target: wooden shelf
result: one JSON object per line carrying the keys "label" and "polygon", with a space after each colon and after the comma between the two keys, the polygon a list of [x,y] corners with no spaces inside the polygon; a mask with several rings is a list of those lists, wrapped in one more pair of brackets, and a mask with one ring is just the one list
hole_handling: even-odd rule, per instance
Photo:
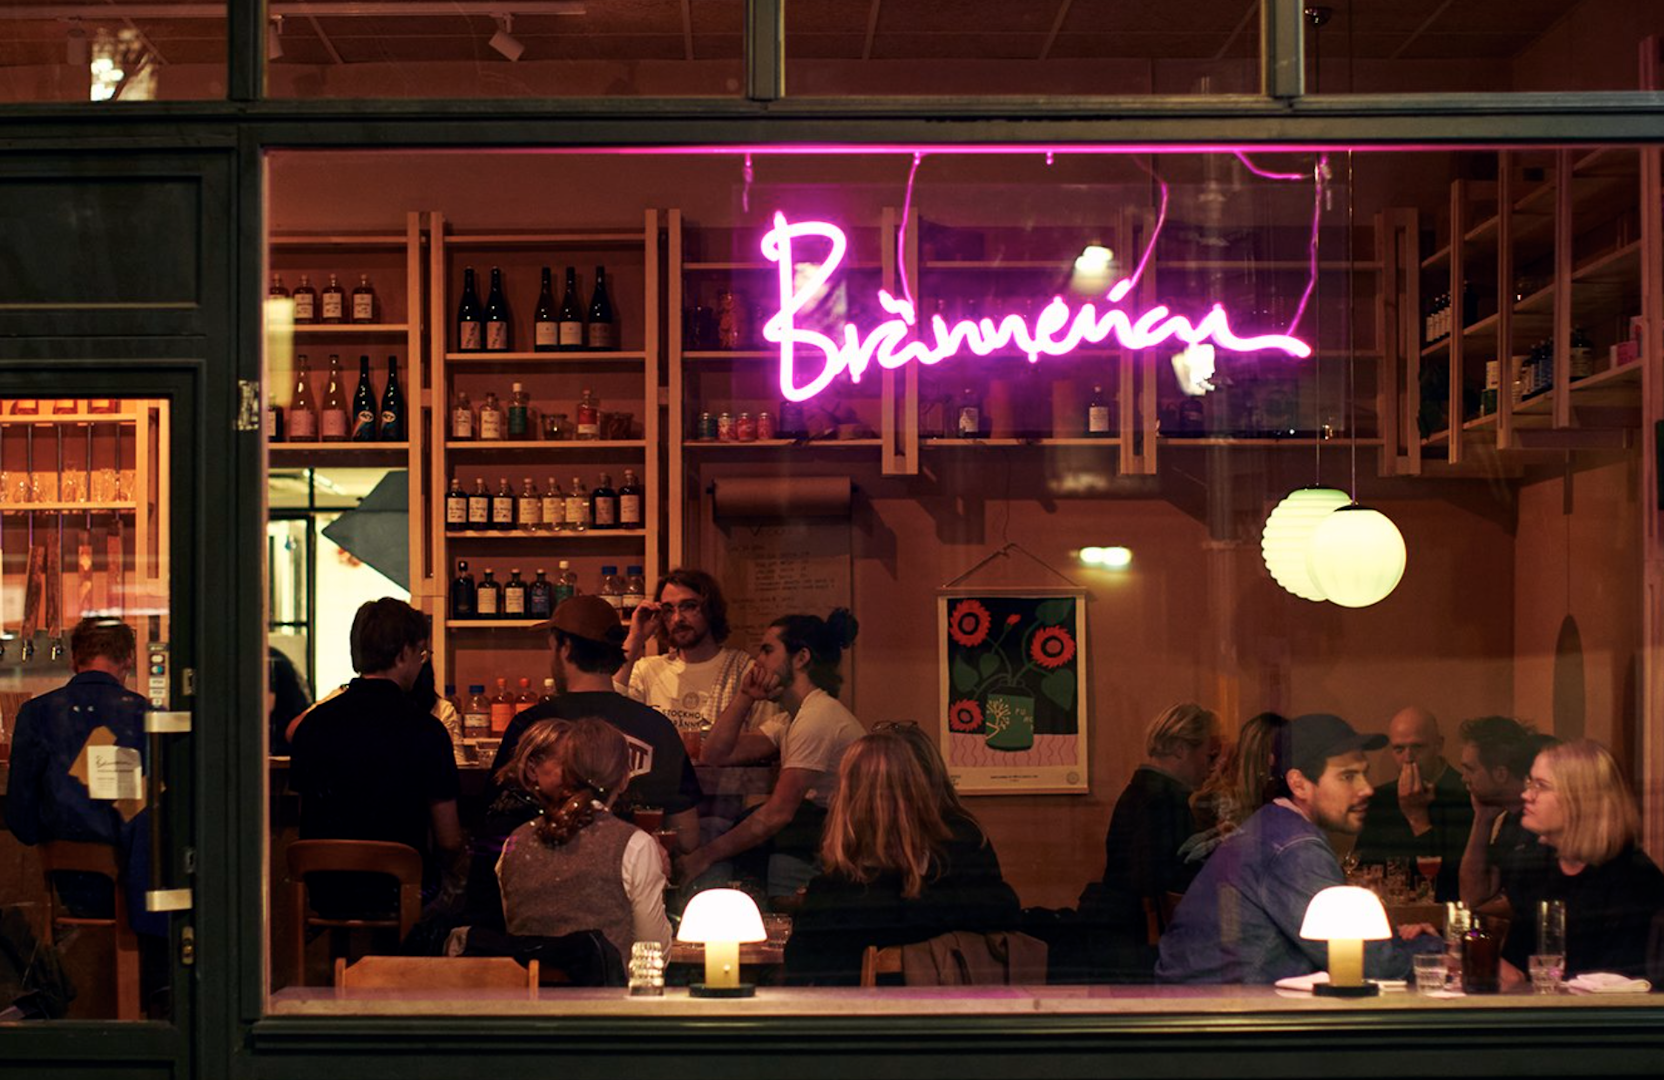
{"label": "wooden shelf", "polygon": [[620,231],[558,232],[451,233],[445,236],[444,241],[447,247],[467,247],[550,246],[563,247],[638,246],[645,242],[646,234],[638,229]]}
{"label": "wooden shelf", "polygon": [[882,446],[882,440],[877,438],[862,438],[858,439],[829,439],[795,440],[779,439],[744,442],[698,441],[686,441],[683,445],[686,451],[730,452],[741,452],[757,450],[780,450],[787,449],[810,452],[832,452],[865,450]]}
{"label": "wooden shelf", "polygon": [[1463,425],[1463,431],[1475,431],[1493,428],[1497,425],[1498,417],[1496,413],[1487,413],[1465,421]]}
{"label": "wooden shelf", "polygon": [[684,351],[682,355],[684,360],[701,361],[748,360],[765,360],[778,359],[779,353],[777,349],[742,349],[740,350],[694,350]]}
{"label": "wooden shelf", "polygon": [[378,247],[406,247],[407,237],[402,234],[376,233],[355,234],[351,233],[325,234],[278,234],[268,236],[269,244],[273,247],[305,248],[310,247],[357,247],[361,248]]}
{"label": "wooden shelf", "polygon": [[1638,362],[1631,362],[1620,366],[1611,367],[1570,383],[1570,389],[1574,397],[1597,390],[1629,390],[1638,394],[1641,386],[1643,365]]}
{"label": "wooden shelf", "polygon": [[[1317,441],[1308,435],[1282,438],[1264,438],[1157,436],[1158,445],[1170,448],[1205,447],[1268,449],[1312,450]],[[1321,441],[1326,448],[1349,448],[1354,442],[1349,436],[1338,435],[1333,438]],[[1378,447],[1384,444],[1380,437],[1360,437],[1355,441],[1358,447]]]}
{"label": "wooden shelf", "polygon": [[294,324],[293,329],[298,336],[329,336],[338,334],[352,336],[395,335],[409,333],[409,323],[339,323],[335,324],[323,323]]}
{"label": "wooden shelf", "polygon": [[447,352],[444,359],[449,363],[463,363],[524,362],[545,361],[556,364],[569,364],[587,362],[628,362],[645,360],[646,354],[642,351],[603,351],[567,350],[550,352]]}
{"label": "wooden shelf", "polygon": [[493,620],[477,619],[445,619],[445,627],[452,629],[482,629],[527,630],[535,627],[544,620],[528,619],[497,619]]}
{"label": "wooden shelf", "polygon": [[408,461],[410,444],[406,442],[288,443],[268,443],[268,457],[270,465],[284,467],[357,466],[405,465]]}
{"label": "wooden shelf", "polygon": [[19,514],[37,512],[84,512],[88,513],[107,512],[130,512],[138,508],[135,501],[106,501],[104,502],[43,502],[21,503],[0,503],[0,513],[9,514]]}
{"label": "wooden shelf", "polygon": [[1423,259],[1420,265],[1422,269],[1431,269],[1448,261],[1451,253],[1450,245],[1446,244]]}
{"label": "wooden shelf", "polygon": [[1594,258],[1573,270],[1572,277],[1573,281],[1580,284],[1621,286],[1633,283],[1638,285],[1640,278],[1640,241],[1636,240]]}
{"label": "wooden shelf", "polygon": [[1420,354],[1424,358],[1430,357],[1443,353],[1448,352],[1450,345],[1450,337],[1447,335],[1439,340],[1422,348]]}
{"label": "wooden shelf", "polygon": [[1555,283],[1552,282],[1527,296],[1515,304],[1514,315],[1543,318],[1552,320],[1553,304],[1556,288]]}
{"label": "wooden shelf", "polygon": [[132,413],[88,414],[84,413],[76,415],[7,415],[0,418],[0,427],[38,425],[47,426],[70,425],[85,425],[91,423],[133,423],[138,418]]}
{"label": "wooden shelf", "polygon": [[1084,447],[1118,451],[1119,432],[1102,436],[1090,437],[981,438],[973,439],[946,437],[928,437],[920,440],[920,445],[926,449],[940,449],[944,450],[961,449],[972,450],[983,447],[1017,448],[1030,447]]}
{"label": "wooden shelf", "polygon": [[645,450],[645,439],[629,440],[495,440],[449,441],[445,443],[446,450],[455,453],[464,453],[472,451],[513,452],[558,452],[562,451],[575,453],[598,450]]}
{"label": "wooden shelf", "polygon": [[563,531],[558,532],[517,530],[446,530],[446,539],[487,539],[540,540],[556,542],[580,542],[594,540],[627,539],[645,539],[648,533],[643,529],[592,529],[581,532]]}

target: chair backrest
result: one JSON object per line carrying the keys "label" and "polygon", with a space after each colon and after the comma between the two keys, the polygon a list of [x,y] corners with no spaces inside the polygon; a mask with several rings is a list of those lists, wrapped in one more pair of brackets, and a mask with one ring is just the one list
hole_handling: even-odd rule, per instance
{"label": "chair backrest", "polygon": [[868,946],[864,951],[863,955],[860,986],[865,987],[874,987],[878,985],[878,976],[886,974],[900,974],[902,970],[902,952],[899,946],[884,947]]}
{"label": "chair backrest", "polygon": [[[121,929],[129,929],[124,892],[121,887],[116,848],[111,844],[57,840],[44,843],[40,848],[42,865],[46,879],[47,919],[47,939],[49,944],[54,941],[54,923],[73,925],[114,925]],[[53,885],[53,874],[60,871],[89,873],[104,876],[112,882],[114,905],[112,917],[75,917],[58,912],[56,891]]]}
{"label": "chair backrest", "polygon": [[349,965],[344,958],[337,958],[335,964],[335,985],[338,990],[478,990],[491,989],[524,990],[535,999],[539,982],[539,962],[532,958],[524,968],[511,957],[424,957],[371,955]]}
{"label": "chair backrest", "polygon": [[365,872],[392,875],[399,883],[399,906],[396,920],[347,920],[354,925],[396,928],[402,942],[416,925],[421,913],[422,860],[420,854],[408,845],[390,842],[358,840],[304,840],[291,843],[286,852],[294,922],[290,935],[292,954],[296,972],[304,972],[306,929],[309,924],[339,925],[340,921],[322,920],[311,913],[305,886],[306,874],[317,872]]}

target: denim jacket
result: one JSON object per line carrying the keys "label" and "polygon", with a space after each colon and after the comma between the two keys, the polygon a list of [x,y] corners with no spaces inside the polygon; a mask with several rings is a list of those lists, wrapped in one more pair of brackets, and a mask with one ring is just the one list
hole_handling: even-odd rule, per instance
{"label": "denim jacket", "polygon": [[[1212,855],[1178,907],[1172,924],[1162,938],[1156,974],[1160,981],[1198,983],[1267,983],[1324,969],[1327,963],[1327,944],[1298,936],[1310,898],[1326,887],[1345,884],[1343,871],[1322,830],[1293,809],[1274,803],[1263,806]],[[1382,980],[1407,978],[1414,953],[1443,951],[1443,940],[1432,935],[1406,943],[1396,938],[1366,943],[1365,975]]]}

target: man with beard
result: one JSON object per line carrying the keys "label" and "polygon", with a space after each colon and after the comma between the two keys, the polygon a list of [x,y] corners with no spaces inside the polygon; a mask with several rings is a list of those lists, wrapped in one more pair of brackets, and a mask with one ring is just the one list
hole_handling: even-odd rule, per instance
{"label": "man with beard", "polygon": [[1362,866],[1384,864],[1390,860],[1412,860],[1432,856],[1440,860],[1433,887],[1434,899],[1442,903],[1459,899],[1459,865],[1473,822],[1472,803],[1459,775],[1442,756],[1444,741],[1435,717],[1425,708],[1412,706],[1399,710],[1388,723],[1387,740],[1398,775],[1396,784],[1383,784],[1372,799],[1366,825],[1352,852]]}
{"label": "man with beard", "polygon": [[[1166,982],[1266,984],[1322,970],[1327,964],[1327,944],[1301,938],[1300,931],[1309,902],[1322,889],[1345,884],[1345,876],[1325,831],[1355,836],[1362,830],[1372,794],[1365,751],[1384,747],[1385,736],[1359,734],[1341,718],[1326,713],[1299,716],[1277,736],[1271,772],[1281,796],[1264,806],[1215,851],[1185,895],[1161,944],[1156,976]],[[1371,978],[1406,979],[1415,953],[1442,951],[1445,943],[1430,927],[1400,927],[1401,939],[1367,942],[1364,973]]]}
{"label": "man with beard", "polygon": [[[1538,844],[1538,837],[1522,826],[1522,798],[1527,776],[1537,753],[1556,740],[1546,740],[1512,719],[1497,715],[1466,720],[1458,730],[1462,744],[1458,767],[1471,797],[1475,820],[1460,864],[1461,898],[1468,907],[1476,909],[1500,895],[1513,899],[1525,893],[1524,882],[1539,879],[1553,860],[1552,852]],[[1514,909],[1513,918],[1518,921],[1530,914]]]}

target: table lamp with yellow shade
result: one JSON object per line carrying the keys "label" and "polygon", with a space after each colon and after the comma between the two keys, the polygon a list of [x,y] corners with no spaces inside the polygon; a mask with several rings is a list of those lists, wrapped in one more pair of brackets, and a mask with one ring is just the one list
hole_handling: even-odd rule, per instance
{"label": "table lamp with yellow shade", "polygon": [[683,914],[677,936],[679,941],[704,944],[706,972],[705,983],[690,986],[691,997],[745,997],[754,995],[756,987],[739,981],[739,947],[741,943],[765,941],[767,936],[756,902],[745,893],[734,889],[708,889],[697,894],[690,900]]}
{"label": "table lamp with yellow shade", "polygon": [[1352,886],[1335,886],[1319,891],[1309,903],[1300,932],[1302,939],[1327,941],[1330,982],[1313,986],[1313,993],[1323,996],[1359,997],[1376,995],[1380,988],[1364,979],[1364,941],[1390,939],[1392,931],[1380,900],[1369,890]]}

